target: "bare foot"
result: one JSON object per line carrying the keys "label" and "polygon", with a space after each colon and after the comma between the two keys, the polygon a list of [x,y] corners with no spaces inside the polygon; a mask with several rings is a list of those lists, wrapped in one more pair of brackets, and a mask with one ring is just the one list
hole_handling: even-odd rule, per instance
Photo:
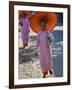
{"label": "bare foot", "polygon": [[45,75],[43,75],[43,78],[45,78]]}
{"label": "bare foot", "polygon": [[23,48],[25,48],[25,45],[23,45]]}

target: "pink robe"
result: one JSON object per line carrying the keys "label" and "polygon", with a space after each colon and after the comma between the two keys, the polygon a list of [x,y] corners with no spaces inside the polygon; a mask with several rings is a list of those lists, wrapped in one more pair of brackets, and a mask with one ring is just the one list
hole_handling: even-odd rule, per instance
{"label": "pink robe", "polygon": [[51,54],[52,54],[51,50],[51,46],[48,46],[47,38],[48,34],[47,31],[40,31],[37,36],[37,48],[39,48],[40,55],[39,53],[40,64],[42,71],[43,72],[47,72],[48,74],[48,70],[52,67],[52,58]]}
{"label": "pink robe", "polygon": [[19,21],[22,23],[21,34],[22,39],[23,43],[24,44],[28,44],[29,38],[30,26],[30,24],[28,18],[24,18]]}

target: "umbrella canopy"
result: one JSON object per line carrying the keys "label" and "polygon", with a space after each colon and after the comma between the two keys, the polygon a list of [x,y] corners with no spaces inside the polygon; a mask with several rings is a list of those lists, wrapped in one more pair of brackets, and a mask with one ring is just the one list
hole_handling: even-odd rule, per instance
{"label": "umbrella canopy", "polygon": [[57,15],[55,13],[47,12],[37,12],[35,15],[31,16],[30,21],[31,27],[33,31],[37,33],[37,32],[41,31],[40,21],[41,21],[45,20],[43,21],[47,20],[47,22],[45,26],[46,28],[46,30],[51,31],[52,31],[55,26],[56,26],[57,22]]}
{"label": "umbrella canopy", "polygon": [[31,15],[31,11],[29,11],[19,10],[19,19],[21,19],[25,13],[29,18]]}

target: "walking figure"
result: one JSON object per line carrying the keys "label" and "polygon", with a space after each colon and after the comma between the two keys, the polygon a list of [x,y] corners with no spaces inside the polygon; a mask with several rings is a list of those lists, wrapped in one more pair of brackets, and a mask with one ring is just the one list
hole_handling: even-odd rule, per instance
{"label": "walking figure", "polygon": [[21,27],[21,31],[20,29],[21,33],[21,36],[23,44],[24,49],[27,45],[28,47],[29,37],[30,27],[30,23],[28,17],[25,13],[23,13],[19,22],[19,23]]}
{"label": "walking figure", "polygon": [[[53,74],[53,70],[52,72],[53,68],[52,61],[52,56],[51,43],[53,38],[52,33],[47,31],[45,26],[46,24],[46,22],[43,22],[39,25],[41,25],[41,31],[37,33],[37,50],[39,47],[39,54],[40,52],[39,56],[40,64],[42,70],[43,76],[43,78],[47,77],[45,76],[48,75],[48,71],[51,73],[49,74]],[[37,53],[36,52],[36,54],[37,54]]]}

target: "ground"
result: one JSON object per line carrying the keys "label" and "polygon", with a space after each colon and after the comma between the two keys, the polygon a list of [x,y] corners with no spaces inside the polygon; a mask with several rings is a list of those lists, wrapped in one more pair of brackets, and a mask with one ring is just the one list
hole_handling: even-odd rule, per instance
{"label": "ground", "polygon": [[[36,46],[36,35],[32,36],[34,35],[30,36],[29,46],[26,48],[25,49],[20,47],[19,50],[19,63],[18,72],[19,70],[18,74],[18,78],[21,79],[37,78],[42,78],[42,72],[40,66],[39,60],[39,56],[35,56]],[[55,38],[55,40],[52,46],[52,56],[53,60],[52,58],[53,64],[53,70],[55,74],[56,75],[50,75],[49,73],[48,77],[62,77],[63,75],[63,42],[62,38],[63,32],[62,31],[58,32],[60,31],[57,31],[53,32],[53,34]],[[21,39],[20,42],[22,42]]]}

